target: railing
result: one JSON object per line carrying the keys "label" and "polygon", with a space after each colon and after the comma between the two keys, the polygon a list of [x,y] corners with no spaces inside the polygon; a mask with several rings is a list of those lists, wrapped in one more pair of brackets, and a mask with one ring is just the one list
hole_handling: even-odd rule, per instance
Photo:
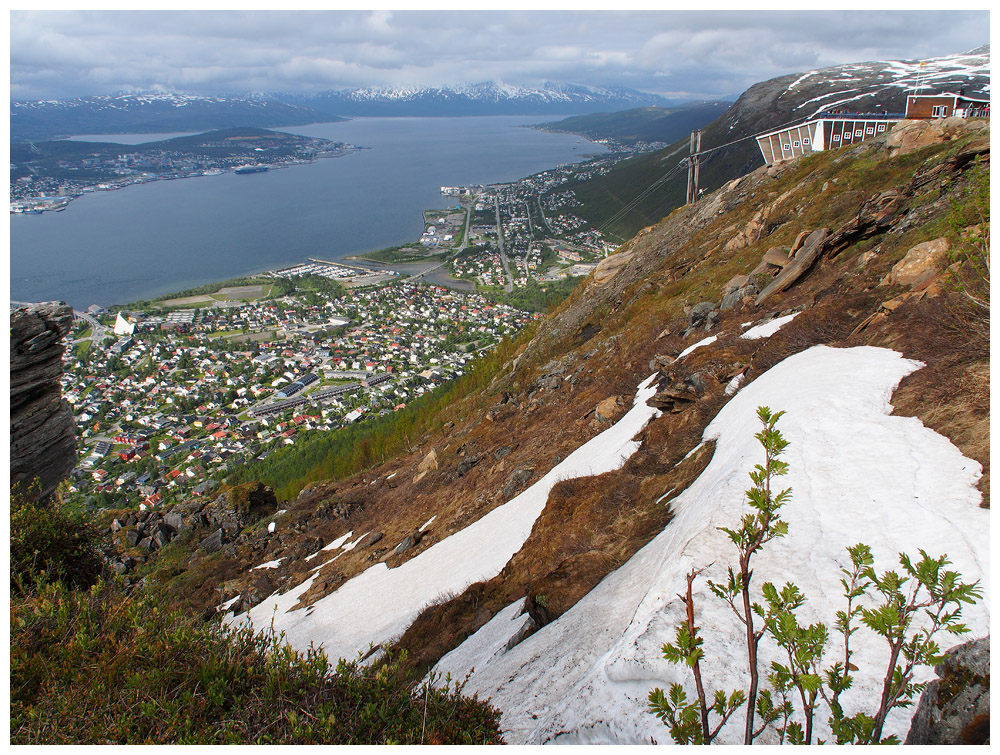
{"label": "railing", "polygon": [[835,111],[824,111],[815,117],[818,119],[833,119],[856,120],[860,119],[871,120],[901,120],[905,117],[905,113],[891,113],[886,111],[878,112],[852,112],[837,110]]}

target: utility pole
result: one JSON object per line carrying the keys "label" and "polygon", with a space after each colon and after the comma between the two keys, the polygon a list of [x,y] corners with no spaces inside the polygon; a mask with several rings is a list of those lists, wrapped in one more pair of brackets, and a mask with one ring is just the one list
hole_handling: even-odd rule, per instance
{"label": "utility pole", "polygon": [[697,201],[699,194],[700,170],[700,157],[701,147],[702,131],[698,129],[697,133],[694,160],[694,180],[692,196],[692,202]]}
{"label": "utility pole", "polygon": [[691,204],[693,200],[694,172],[694,162],[695,146],[696,132],[692,131],[690,136],[689,155],[687,169],[688,169],[686,199],[686,204]]}

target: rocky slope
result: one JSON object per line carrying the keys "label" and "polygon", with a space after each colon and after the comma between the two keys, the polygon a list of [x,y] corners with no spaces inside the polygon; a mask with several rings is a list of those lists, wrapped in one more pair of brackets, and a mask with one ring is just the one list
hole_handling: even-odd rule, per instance
{"label": "rocky slope", "polygon": [[[788,422],[797,450],[795,486],[819,492],[805,497],[808,511],[843,505],[821,498],[837,479],[853,506],[833,538],[827,525],[819,542],[878,535],[879,554],[891,559],[895,549],[946,549],[970,580],[983,575],[982,533],[988,530],[989,424],[988,275],[977,256],[988,247],[989,124],[951,121],[902,124],[881,140],[754,171],[643,231],[603,263],[534,333],[482,391],[471,392],[447,408],[424,437],[410,439],[409,452],[350,478],[316,483],[254,524],[243,522],[227,533],[218,503],[194,503],[182,512],[189,534],[143,551],[140,575],[205,611],[220,606],[230,619],[287,630],[294,644],[322,643],[338,655],[368,652],[369,644],[405,648],[415,669],[426,670],[460,647],[462,660],[442,669],[482,668],[472,686],[501,704],[510,741],[666,741],[666,730],[644,711],[645,694],[670,672],[652,660],[669,636],[673,587],[628,575],[673,574],[700,557],[723,563],[692,500],[738,506],[749,452],[732,450],[735,436],[752,441],[753,427],[740,418],[734,436],[709,429],[724,410],[742,417],[758,399],[795,408]],[[919,529],[907,505],[938,499],[945,524]],[[810,538],[791,539],[778,564],[795,566],[812,547]],[[977,637],[988,627],[988,600],[968,615]],[[874,361],[818,363],[816,354],[855,355]],[[571,645],[581,661],[570,670],[557,663]],[[910,458],[875,454],[875,450],[911,448]],[[138,553],[117,533],[118,554]],[[709,491],[711,481],[726,481],[726,495]],[[193,509],[216,506],[203,522]],[[824,561],[809,573],[837,569]],[[814,448],[826,434],[840,440]],[[852,389],[872,391],[861,402]],[[816,532],[805,518],[798,531]],[[809,594],[827,594],[822,581]],[[905,737],[906,719],[893,722]],[[220,542],[204,540],[221,529]]]}
{"label": "rocky slope", "polygon": [[[10,371],[11,453],[11,481],[31,500],[48,497],[69,474],[76,462],[75,426],[70,406],[62,400],[59,379],[62,373],[63,338],[71,328],[73,315],[70,307],[62,302],[37,304],[12,310],[10,323],[11,341]],[[31,486],[36,477],[40,483],[37,488]]]}

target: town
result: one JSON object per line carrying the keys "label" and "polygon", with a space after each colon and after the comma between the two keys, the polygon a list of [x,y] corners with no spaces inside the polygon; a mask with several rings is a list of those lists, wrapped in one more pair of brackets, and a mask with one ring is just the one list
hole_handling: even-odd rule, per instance
{"label": "town", "polygon": [[475,294],[400,279],[346,290],[336,280],[344,275],[332,264],[324,276],[312,262],[304,275],[272,274],[270,283],[236,289],[252,300],[225,300],[202,306],[170,309],[165,305],[140,311],[102,311],[93,306],[69,336],[61,388],[77,423],[80,461],[73,474],[71,489],[98,506],[151,506],[213,491],[233,469],[313,432],[332,431],[374,415],[390,413],[442,383],[462,375],[471,359],[522,329],[534,316]]}

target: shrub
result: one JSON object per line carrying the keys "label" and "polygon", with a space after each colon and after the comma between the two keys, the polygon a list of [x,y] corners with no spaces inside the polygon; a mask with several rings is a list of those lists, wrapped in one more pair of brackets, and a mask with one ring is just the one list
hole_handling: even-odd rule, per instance
{"label": "shrub", "polygon": [[168,609],[150,593],[128,592],[121,581],[100,581],[88,590],[73,590],[60,583],[42,584],[11,604],[11,742],[21,744],[99,743],[272,744],[502,743],[498,712],[485,702],[461,696],[462,685],[446,680],[442,689],[425,682],[415,686],[401,674],[399,657],[371,667],[341,660],[334,668],[321,651],[312,648],[302,654],[285,645],[281,638],[201,622]]}
{"label": "shrub", "polygon": [[97,581],[101,571],[101,565],[96,547],[98,536],[88,517],[80,510],[57,499],[45,504],[27,500],[15,487],[11,492],[10,568],[12,593],[18,594],[37,580],[64,580],[68,585],[86,587]]}

